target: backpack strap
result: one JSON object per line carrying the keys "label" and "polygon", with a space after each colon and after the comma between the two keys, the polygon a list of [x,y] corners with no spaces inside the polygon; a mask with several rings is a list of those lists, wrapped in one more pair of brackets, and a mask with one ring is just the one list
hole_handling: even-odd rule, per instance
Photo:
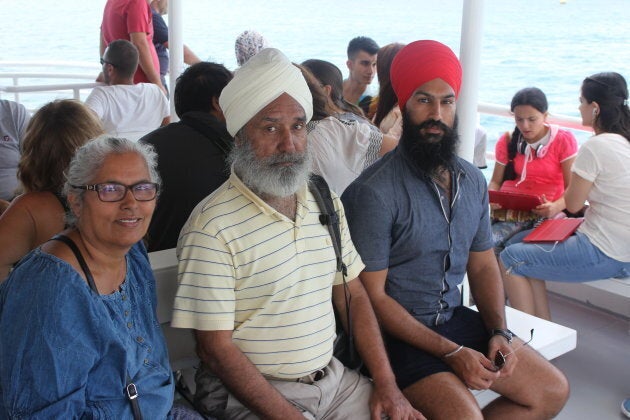
{"label": "backpack strap", "polygon": [[343,261],[341,239],[339,224],[339,220],[330,191],[329,187],[324,178],[318,175],[312,174],[310,178],[309,187],[310,190],[316,200],[321,213],[319,217],[320,223],[328,228],[332,240],[337,262],[337,271],[342,272],[345,282],[345,276],[347,276],[347,268]]}
{"label": "backpack strap", "polygon": [[324,178],[318,175],[311,174],[309,182],[309,189],[316,201],[320,210],[320,214],[319,219],[321,224],[327,226],[332,241],[337,263],[337,271],[342,273],[346,311],[346,316],[348,325],[347,342],[350,358],[350,363],[355,366],[357,361],[352,330],[352,320],[350,307],[351,301],[351,294],[348,287],[346,279],[347,273],[347,267],[343,261],[342,254],[342,248],[339,222],[339,218],[337,214],[329,187]]}

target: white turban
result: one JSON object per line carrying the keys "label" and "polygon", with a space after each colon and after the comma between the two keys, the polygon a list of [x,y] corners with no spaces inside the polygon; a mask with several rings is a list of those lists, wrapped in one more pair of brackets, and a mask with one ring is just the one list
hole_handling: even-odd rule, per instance
{"label": "white turban", "polygon": [[286,92],[301,105],[305,112],[307,121],[311,119],[313,112],[312,96],[300,69],[293,65],[289,59],[280,51],[274,48],[265,48],[249,60],[239,69],[235,73],[234,77],[223,90],[218,101],[226,119],[227,130],[233,137],[253,117],[266,106]]}

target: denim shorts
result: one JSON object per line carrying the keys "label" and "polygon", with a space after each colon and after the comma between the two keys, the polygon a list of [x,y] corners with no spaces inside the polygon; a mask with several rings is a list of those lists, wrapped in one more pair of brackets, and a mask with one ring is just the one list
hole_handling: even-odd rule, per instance
{"label": "denim shorts", "polygon": [[624,278],[630,276],[630,262],[621,262],[606,255],[590,242],[587,236],[582,233],[578,232],[566,240],[555,244],[519,243],[508,246],[500,255],[500,259],[508,272],[519,275],[537,279],[573,283],[583,282],[609,278]]}

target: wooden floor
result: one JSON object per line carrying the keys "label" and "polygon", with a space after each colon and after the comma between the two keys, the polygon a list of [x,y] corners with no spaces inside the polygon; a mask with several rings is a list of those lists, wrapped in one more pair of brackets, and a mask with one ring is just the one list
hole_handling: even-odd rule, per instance
{"label": "wooden floor", "polygon": [[562,420],[610,420],[627,419],[620,411],[621,400],[630,396],[630,321],[622,318],[557,295],[550,294],[550,303],[553,321],[577,330],[577,348],[552,362],[566,374],[571,385],[571,396],[566,406],[556,418]]}

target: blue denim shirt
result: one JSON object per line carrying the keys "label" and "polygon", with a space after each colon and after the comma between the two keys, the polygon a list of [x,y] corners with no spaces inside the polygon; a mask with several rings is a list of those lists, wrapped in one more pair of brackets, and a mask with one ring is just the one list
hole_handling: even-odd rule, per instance
{"label": "blue denim shirt", "polygon": [[140,408],[145,419],[165,419],[173,403],[174,386],[164,338],[156,316],[155,282],[144,246],[139,242],[128,252],[126,278],[119,291],[109,295],[99,295],[93,292],[72,266],[56,257],[36,249],[23,259],[0,289],[0,418],[50,418],[133,419],[130,403],[124,393],[127,372],[138,388]]}
{"label": "blue denim shirt", "polygon": [[438,187],[410,161],[400,146],[360,174],[342,196],[353,241],[366,266],[365,270],[370,272],[388,269],[385,291],[419,321],[426,325],[439,325],[451,318],[453,309],[461,303],[460,291],[457,287],[463,280],[470,251],[484,251],[493,247],[489,216],[488,193],[485,179],[480,171],[467,161],[456,157],[451,172],[452,185],[451,204],[441,199]]}

